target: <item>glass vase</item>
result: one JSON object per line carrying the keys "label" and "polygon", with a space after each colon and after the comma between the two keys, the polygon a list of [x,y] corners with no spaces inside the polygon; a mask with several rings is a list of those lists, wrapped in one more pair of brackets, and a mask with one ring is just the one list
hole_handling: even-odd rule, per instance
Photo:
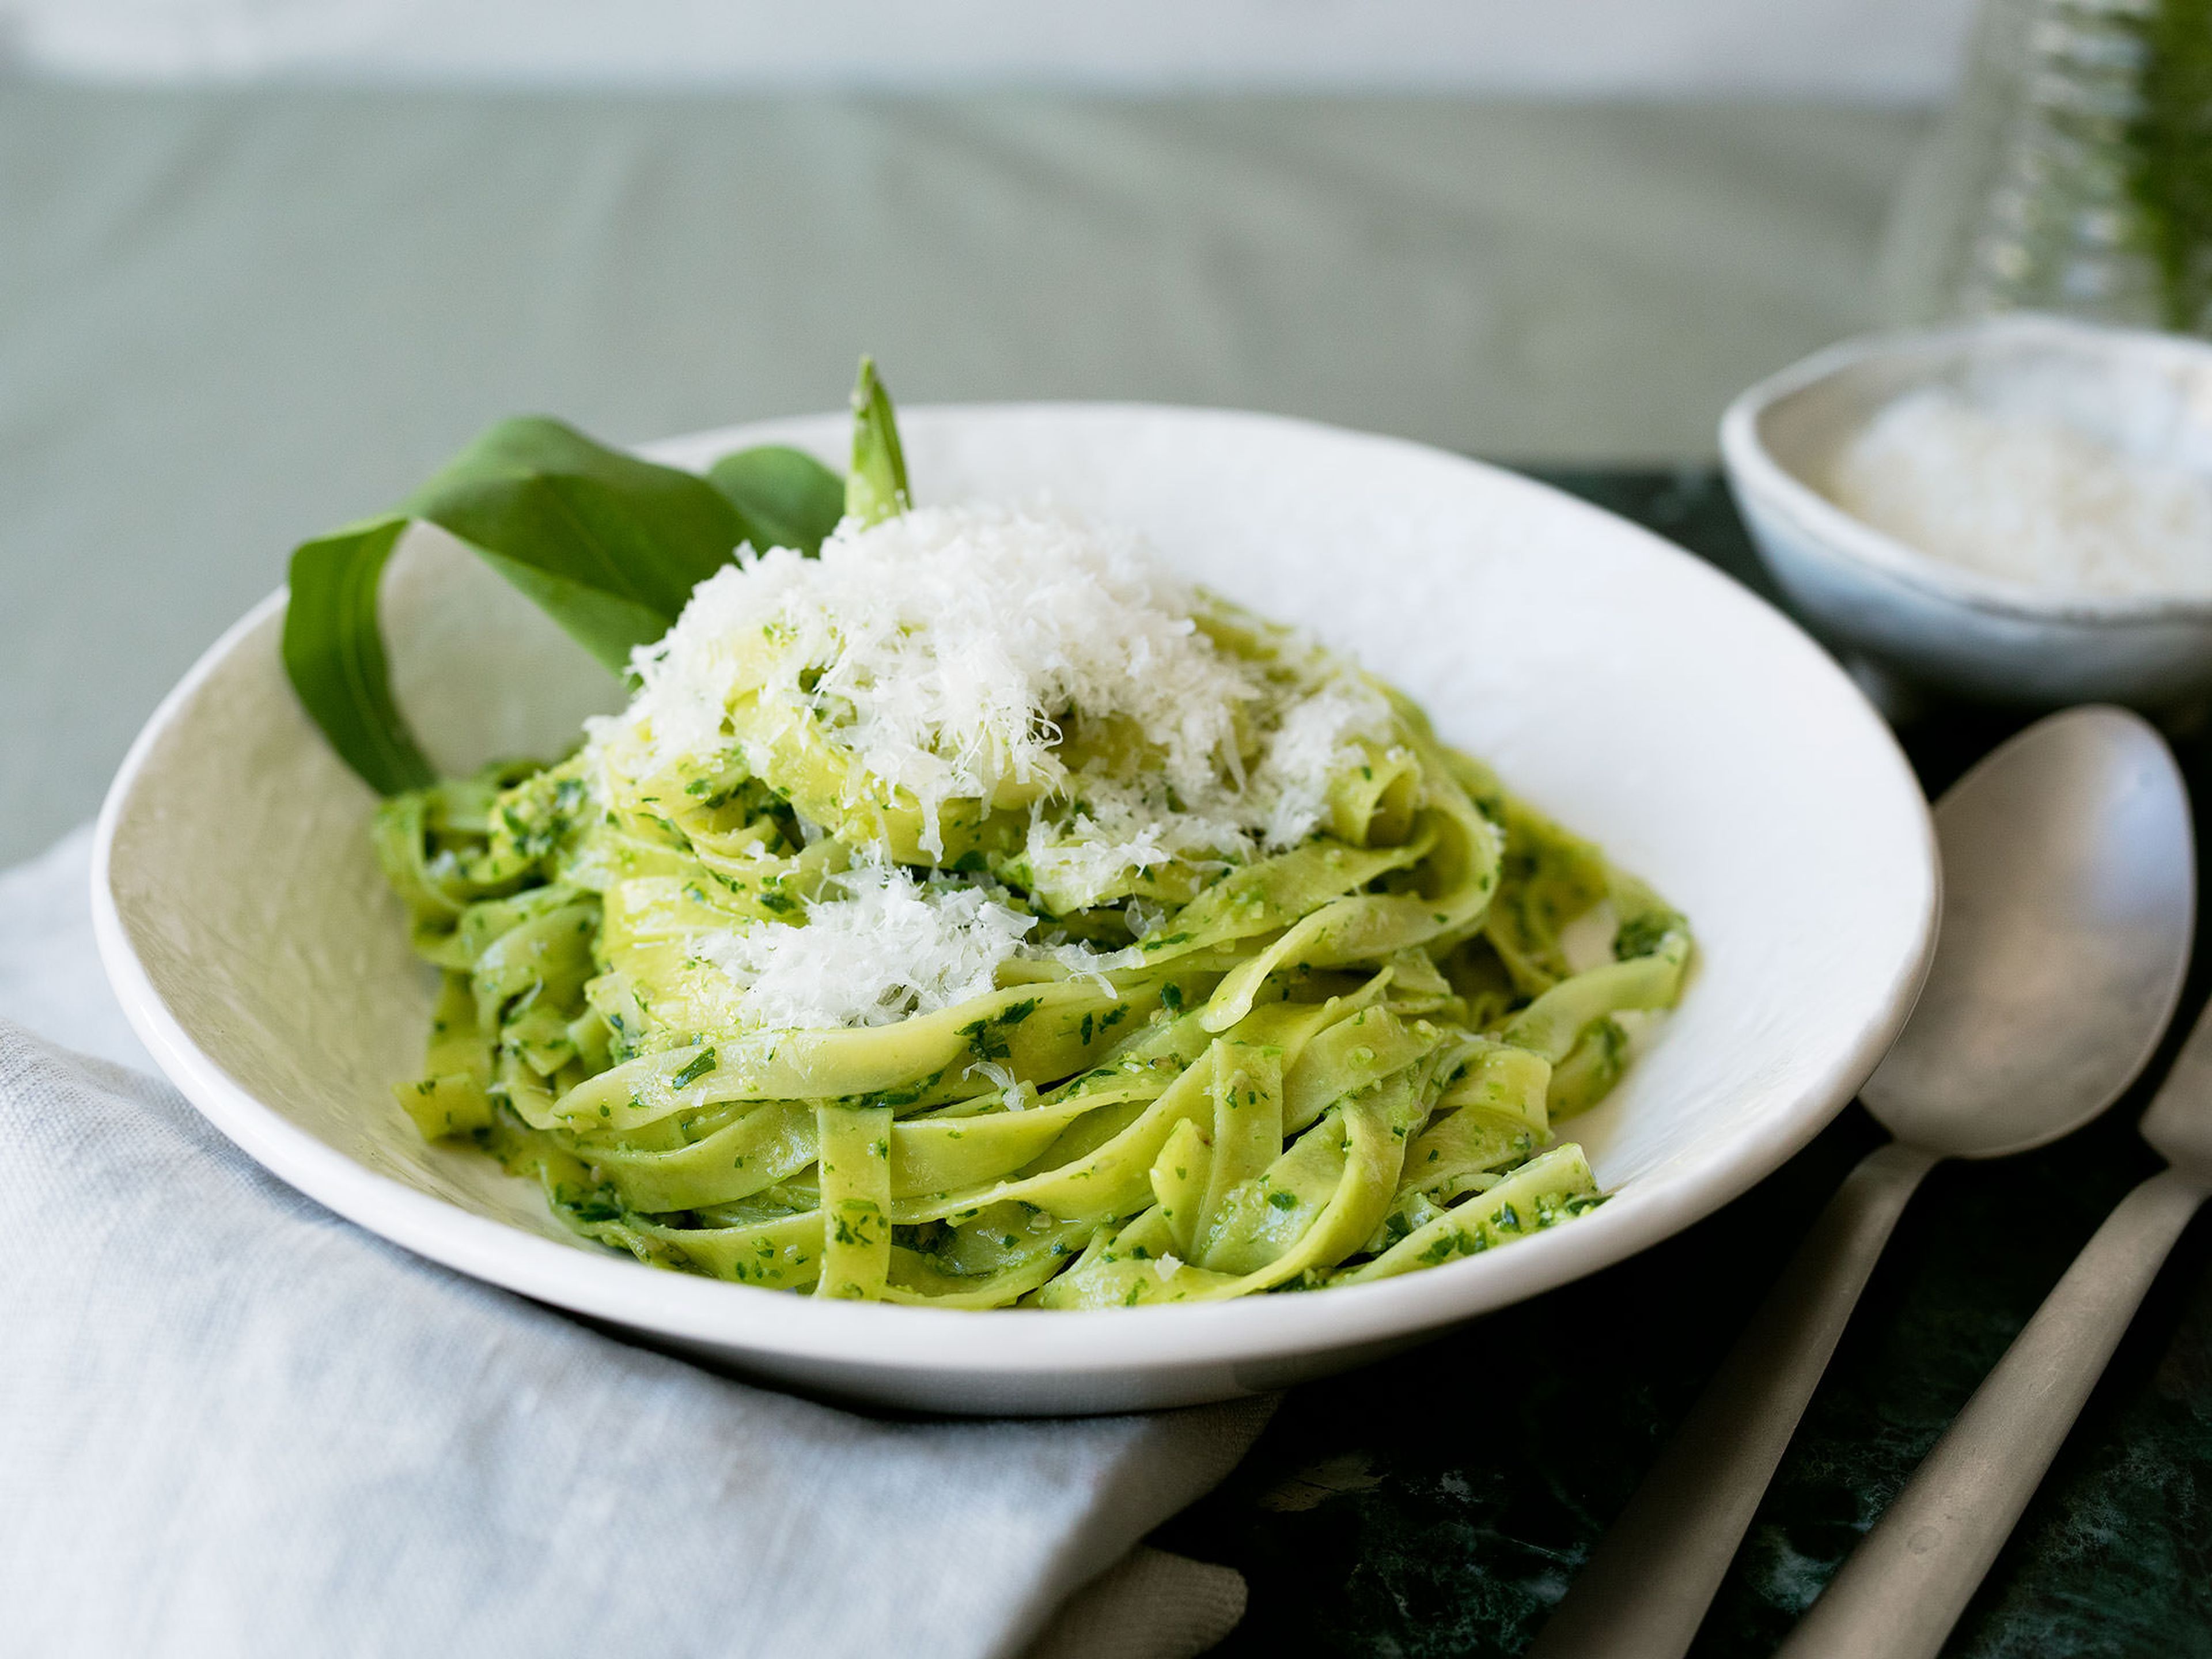
{"label": "glass vase", "polygon": [[1965,82],[1902,190],[1886,241],[1881,309],[1892,323],[1922,322],[2033,308],[2130,325],[2212,336],[2212,0],[1984,0],[1970,46]]}

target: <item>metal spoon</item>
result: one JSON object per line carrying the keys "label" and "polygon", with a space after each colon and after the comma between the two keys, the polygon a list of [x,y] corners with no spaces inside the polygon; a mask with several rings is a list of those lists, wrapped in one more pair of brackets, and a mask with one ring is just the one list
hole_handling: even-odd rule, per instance
{"label": "metal spoon", "polygon": [[1862,1091],[1861,1100],[1897,1139],[1868,1156],[1846,1178],[1672,1442],[1530,1649],[1531,1659],[1680,1659],[1688,1648],[1898,1217],[1923,1176],[1942,1157],[1989,1158],[2025,1151],[2058,1138],[2102,1112],[2142,1069],[2170,1020],[2189,959],[2196,896],[2189,799],[2169,750],[2147,722],[2116,708],[2083,708],[2046,718],[1989,755],[1944,795],[1935,812],[1945,885],[1942,934],[1927,985],[1904,1035]]}
{"label": "metal spoon", "polygon": [[2199,1019],[2140,1127],[2144,1136],[2172,1166],[2141,1183],[2117,1206],[1781,1650],[1790,1659],[1876,1653],[1895,1659],[1935,1656],[2023,1512],[2179,1236],[2212,1189],[2212,1006]]}

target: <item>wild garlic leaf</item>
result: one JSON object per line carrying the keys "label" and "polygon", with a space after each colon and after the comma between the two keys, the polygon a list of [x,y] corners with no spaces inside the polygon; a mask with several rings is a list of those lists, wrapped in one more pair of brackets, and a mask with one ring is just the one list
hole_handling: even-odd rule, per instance
{"label": "wild garlic leaf", "polygon": [[736,509],[745,527],[742,538],[763,553],[771,547],[790,547],[812,556],[845,514],[846,483],[811,455],[782,446],[763,446],[734,453],[720,459],[708,469],[708,480]]}
{"label": "wild garlic leaf", "polygon": [[501,421],[471,444],[402,505],[403,513],[437,524],[469,544],[611,670],[623,672],[632,647],[659,637],[680,612],[695,586],[723,565],[746,530],[735,507],[704,478],[606,448],[561,422],[536,416]]}
{"label": "wild garlic leaf", "polygon": [[388,795],[428,786],[436,777],[393,702],[376,606],[381,572],[408,521],[404,515],[386,515],[304,543],[292,554],[282,652],[287,672],[303,705],[343,759],[379,793]]}
{"label": "wild garlic leaf", "polygon": [[404,531],[415,520],[437,524],[462,541],[614,672],[625,672],[632,649],[664,635],[701,581],[729,562],[740,541],[813,553],[848,511],[871,523],[904,509],[908,485],[891,404],[865,357],[856,392],[853,477],[842,481],[811,457],[783,447],[761,447],[722,457],[704,477],[608,448],[556,419],[524,416],[495,424],[391,514],[304,543],[294,551],[282,653],[288,673],[305,708],[349,765],[385,795],[427,786],[436,775],[394,701],[377,608],[380,576]]}
{"label": "wild garlic leaf", "polygon": [[738,509],[703,478],[611,450],[559,422],[535,416],[502,421],[477,439],[392,514],[303,544],[293,553],[282,655],[300,699],[343,759],[379,793],[392,794],[434,782],[434,773],[393,699],[377,605],[381,573],[410,521],[431,521],[451,532],[613,672],[624,670],[631,650],[665,634],[699,581],[726,562],[747,527]]}

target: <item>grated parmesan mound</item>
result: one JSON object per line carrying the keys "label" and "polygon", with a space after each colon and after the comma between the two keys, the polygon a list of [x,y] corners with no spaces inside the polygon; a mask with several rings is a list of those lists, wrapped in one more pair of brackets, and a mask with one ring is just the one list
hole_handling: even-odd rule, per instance
{"label": "grated parmesan mound", "polygon": [[870,860],[830,878],[825,885],[836,890],[810,903],[803,924],[763,921],[708,935],[696,947],[702,960],[731,977],[743,994],[746,1024],[766,1030],[879,1025],[952,1006],[996,989],[997,969],[1016,957],[1056,959],[1087,971],[1110,962],[1074,946],[1042,947],[1029,942],[1038,919],[1014,909],[977,886],[921,882],[900,866]]}
{"label": "grated parmesan mound", "polygon": [[1250,681],[1197,632],[1191,592],[1157,568],[1128,537],[1108,537],[1048,512],[981,507],[917,509],[862,530],[848,520],[811,560],[786,548],[744,559],[700,584],[675,629],[634,664],[644,684],[629,716],[649,722],[656,764],[710,750],[740,675],[758,675],[764,694],[793,706],[835,710],[837,738],[874,776],[909,792],[930,817],[953,798],[990,799],[1003,783],[1063,782],[1052,713],[1072,704],[1094,715],[1127,715],[1160,750],[1167,778],[1194,791],[1210,783],[1218,757],[1233,746],[1237,706],[1257,695]]}
{"label": "grated parmesan mound", "polygon": [[[811,560],[788,550],[751,552],[701,585],[670,634],[632,659],[641,687],[624,714],[590,723],[586,774],[600,800],[616,802],[641,780],[729,754],[731,708],[746,695],[802,714],[859,763],[861,788],[885,782],[908,792],[923,811],[925,854],[942,856],[939,814],[953,800],[1030,806],[1025,880],[1059,915],[1126,895],[1128,875],[1177,859],[1217,863],[1303,841],[1321,822],[1333,778],[1360,761],[1360,740],[1388,744],[1396,727],[1389,701],[1345,660],[1296,635],[1268,634],[1265,662],[1218,647],[1196,621],[1213,602],[1158,565],[1133,537],[1105,532],[1046,508],[918,509],[863,530],[848,521]],[[695,960],[732,981],[750,1028],[791,1029],[884,1024],[988,994],[1009,961],[1050,961],[1075,974],[1101,974],[1141,961],[1141,954],[1037,941],[1037,921],[1002,890],[899,866],[886,845],[863,843],[796,922],[755,922],[702,937]],[[1119,737],[1077,769],[1062,750],[1062,723],[1095,733],[1109,720]],[[1157,921],[1133,901],[1125,915],[1133,937]]]}
{"label": "grated parmesan mound", "polygon": [[[1392,719],[1386,701],[1339,660],[1305,647],[1310,680],[1297,690],[1271,684],[1260,666],[1216,647],[1194,621],[1202,596],[1158,565],[1133,536],[1102,531],[1047,507],[919,508],[864,529],[848,520],[811,560],[788,549],[748,555],[701,584],[672,632],[633,658],[641,689],[624,714],[592,725],[596,773],[605,776],[605,751],[621,744],[636,776],[727,747],[723,717],[745,690],[816,715],[870,775],[908,792],[923,812],[925,852],[941,854],[940,812],[954,799],[1031,801],[1030,866],[1060,895],[1103,895],[1121,874],[1181,858],[1294,844],[1316,826],[1332,775],[1356,758],[1356,738],[1387,738]],[[1147,745],[1146,763],[1138,779],[1071,773],[1056,748],[1068,713],[1127,721]],[[1246,776],[1237,738],[1249,727],[1261,733],[1258,762]]]}

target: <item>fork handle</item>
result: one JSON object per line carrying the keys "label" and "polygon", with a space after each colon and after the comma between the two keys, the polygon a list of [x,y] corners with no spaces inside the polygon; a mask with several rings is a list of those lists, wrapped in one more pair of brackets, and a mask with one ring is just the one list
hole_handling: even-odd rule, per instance
{"label": "fork handle", "polygon": [[1869,1154],[1847,1176],[1658,1461],[1529,1650],[1528,1659],[1680,1659],[1690,1645],[1897,1219],[1935,1158],[1916,1148],[1893,1142]]}
{"label": "fork handle", "polygon": [[2169,1169],[2140,1184],[2117,1206],[1778,1654],[1794,1659],[1881,1653],[1887,1659],[1933,1659],[1982,1580],[2059,1449],[2172,1248],[2206,1194]]}

